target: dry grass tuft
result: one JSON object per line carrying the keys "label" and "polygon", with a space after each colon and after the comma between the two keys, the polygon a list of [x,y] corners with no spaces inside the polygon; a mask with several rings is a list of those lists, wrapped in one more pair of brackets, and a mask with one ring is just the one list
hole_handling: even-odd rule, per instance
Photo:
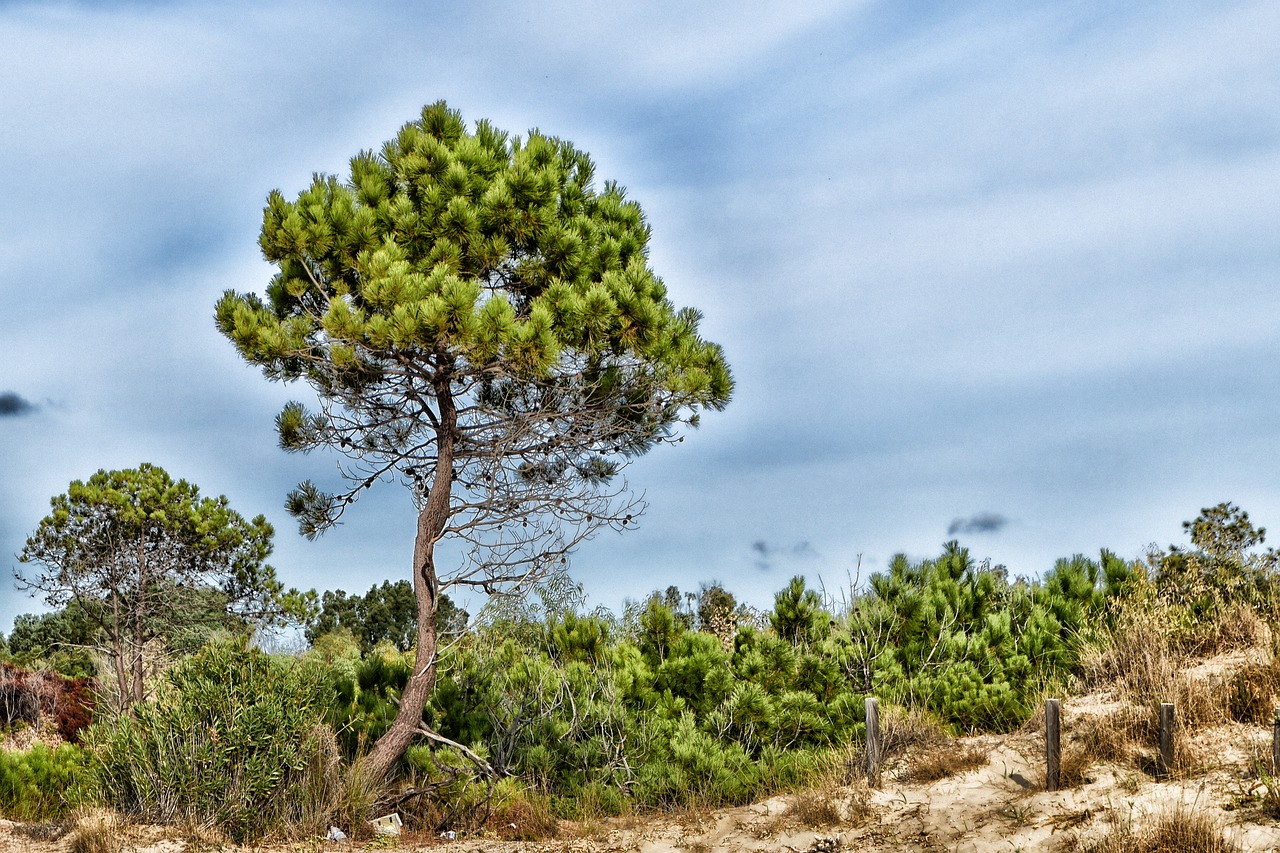
{"label": "dry grass tuft", "polygon": [[1094,843],[1083,847],[1084,853],[1235,853],[1241,848],[1226,839],[1222,824],[1206,813],[1189,807],[1181,807],[1158,818],[1155,823],[1144,831],[1138,832],[1128,825],[1117,826],[1108,834]]}
{"label": "dry grass tuft", "polygon": [[385,783],[363,771],[359,763],[352,763],[337,779],[331,820],[343,827],[350,827],[348,831],[354,839],[367,838],[370,832],[367,822],[374,814],[375,808],[386,787]]}
{"label": "dry grass tuft", "polygon": [[1118,710],[1107,714],[1081,717],[1073,721],[1068,730],[1074,752],[1088,756],[1097,761],[1124,763],[1130,762],[1137,747],[1158,737],[1158,726],[1147,710],[1134,706],[1125,706]]}
{"label": "dry grass tuft", "polygon": [[806,827],[821,828],[839,824],[843,817],[837,795],[831,788],[805,790],[792,795],[789,799],[786,815],[789,819]]}
{"label": "dry grass tuft", "polygon": [[530,792],[522,793],[496,805],[485,825],[486,829],[493,831],[500,839],[508,841],[537,841],[556,838],[559,834],[559,823],[546,798]]}
{"label": "dry grass tuft", "polygon": [[1225,609],[1220,616],[1215,627],[1217,636],[1223,648],[1247,649],[1268,645],[1272,639],[1272,631],[1264,618],[1252,607],[1242,603],[1236,603]]}
{"label": "dry grass tuft", "polygon": [[68,849],[72,853],[119,853],[124,849],[125,829],[120,817],[112,812],[94,811],[80,815],[76,820]]}
{"label": "dry grass tuft", "polygon": [[1280,668],[1275,660],[1264,664],[1249,664],[1237,671],[1227,686],[1226,711],[1229,718],[1237,722],[1255,724],[1270,724],[1274,718],[1276,697],[1280,690]]}
{"label": "dry grass tuft", "polygon": [[899,781],[918,784],[927,783],[950,777],[984,766],[988,763],[988,753],[979,747],[970,745],[962,746],[953,741],[936,745],[928,749],[921,750],[912,755],[906,766],[898,775]]}
{"label": "dry grass tuft", "polygon": [[790,796],[784,818],[786,822],[813,829],[824,828],[843,824],[856,826],[865,823],[873,813],[870,803],[870,790],[864,782],[846,786],[829,785],[798,792]]}
{"label": "dry grass tuft", "polygon": [[1063,749],[1062,755],[1059,767],[1059,782],[1060,788],[1078,788],[1093,781],[1088,775],[1088,771],[1093,767],[1097,760],[1093,753],[1084,748],[1069,746]]}
{"label": "dry grass tuft", "polygon": [[884,709],[881,720],[882,758],[886,760],[893,757],[902,755],[912,748],[937,746],[952,740],[943,724],[927,711],[919,708],[888,707]]}

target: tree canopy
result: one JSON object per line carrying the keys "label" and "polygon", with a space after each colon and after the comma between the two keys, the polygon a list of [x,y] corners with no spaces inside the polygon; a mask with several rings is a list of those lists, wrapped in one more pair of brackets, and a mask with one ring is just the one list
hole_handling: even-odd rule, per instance
{"label": "tree canopy", "polygon": [[[389,643],[402,652],[413,648],[418,614],[412,584],[407,580],[401,579],[394,582],[386,581],[369,589],[364,595],[348,594],[343,590],[325,591],[321,596],[319,609],[307,622],[305,633],[307,641],[313,645],[322,635],[340,631],[349,632],[358,644],[362,653],[368,653],[381,643]],[[457,634],[465,630],[469,615],[455,605],[447,595],[441,594],[437,613],[437,627],[440,632]]]}
{"label": "tree canopy", "polygon": [[[570,550],[602,527],[625,528],[643,508],[617,477],[627,460],[677,436],[678,425],[696,423],[698,409],[724,407],[733,385],[721,347],[698,336],[699,312],[675,308],[646,260],[650,233],[641,210],[615,182],[595,188],[593,163],[570,143],[533,130],[522,139],[480,120],[470,131],[458,113],[436,102],[379,149],[355,155],[346,181],[321,174],[291,203],[278,190],[269,195],[259,242],[266,258],[278,267],[265,297],[227,291],[216,307],[217,326],[245,358],[274,380],[305,380],[317,391],[319,410],[290,403],[277,418],[281,446],[293,452],[332,447],[344,455],[345,486],[332,493],[305,481],[287,499],[304,535],[314,536],[334,523],[362,490],[383,479],[400,479],[411,491],[419,512],[413,562],[420,666],[401,700],[401,719],[369,755],[368,768],[385,773],[421,727],[421,711],[434,680],[435,616],[442,587],[465,586],[490,594],[516,592],[563,561]],[[446,539],[463,545],[460,561],[441,574],[436,567],[436,543]]]}
{"label": "tree canopy", "polygon": [[116,673],[122,705],[144,699],[145,661],[148,644],[171,636],[176,625],[211,614],[256,618],[275,613],[281,589],[272,568],[264,563],[272,549],[273,530],[262,515],[248,521],[229,507],[227,497],[202,498],[197,487],[184,480],[175,481],[162,468],[145,463],[134,469],[96,472],[87,482],[73,481],[67,492],[51,499],[52,512],[41,521],[19,555],[20,562],[38,569],[18,574],[19,585],[42,594],[51,606],[70,608],[80,620],[101,629]]}

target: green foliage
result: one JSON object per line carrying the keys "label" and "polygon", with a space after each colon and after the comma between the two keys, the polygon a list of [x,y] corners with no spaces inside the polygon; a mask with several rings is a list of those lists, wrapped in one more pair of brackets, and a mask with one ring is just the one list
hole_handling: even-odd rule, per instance
{"label": "green foliage", "polygon": [[1265,541],[1265,528],[1254,528],[1247,513],[1232,503],[1225,502],[1209,508],[1204,508],[1195,520],[1183,522],[1183,527],[1189,534],[1195,550],[1185,551],[1175,546],[1158,556],[1157,585],[1161,595],[1176,606],[1186,607],[1195,620],[1210,622],[1218,618],[1231,605],[1241,603],[1252,606],[1269,605],[1280,592],[1280,554],[1271,549],[1259,554],[1254,549]]}
{"label": "green foliage", "polygon": [[324,825],[336,791],[336,749],[329,729],[321,723],[321,674],[315,667],[275,659],[238,641],[209,645],[168,672],[154,699],[135,705],[129,714],[91,729],[87,740],[95,755],[95,769],[108,803],[126,813],[150,822],[216,826],[238,842],[289,831],[312,832]]}
{"label": "green foliage", "polygon": [[1188,533],[1194,546],[1213,559],[1241,558],[1248,551],[1265,540],[1265,528],[1255,528],[1249,519],[1248,513],[1228,501],[1209,508],[1204,508],[1195,520],[1183,522],[1183,527]]}
{"label": "green foliage", "polygon": [[96,667],[88,647],[97,645],[102,630],[87,617],[78,602],[72,601],[63,609],[43,614],[21,614],[15,617],[9,646],[13,659],[21,665],[29,667],[43,665],[69,678],[88,677],[96,675]]}
{"label": "green foliage", "polygon": [[0,751],[0,811],[6,818],[24,821],[41,821],[62,818],[78,805],[92,800],[93,794],[88,785],[87,756],[79,746],[63,743],[53,750],[41,743],[37,743],[25,752]]}
{"label": "green foliage", "polygon": [[[733,609],[732,596],[716,584],[691,597],[672,587],[649,597],[623,621],[586,611],[581,588],[562,577],[547,590],[542,605],[514,604],[490,625],[466,635],[442,654],[440,678],[425,719],[443,736],[472,750],[423,744],[410,752],[411,785],[434,786],[451,804],[453,819],[491,802],[492,790],[475,757],[549,802],[558,815],[614,814],[633,806],[680,807],[738,803],[816,779],[865,735],[864,700],[867,694],[953,729],[1005,731],[1022,723],[1045,690],[1080,670],[1082,649],[1116,630],[1115,615],[1140,600],[1190,621],[1192,614],[1161,601],[1142,567],[1104,550],[1096,560],[1079,555],[1059,560],[1040,581],[1009,580],[1004,568],[976,562],[954,541],[936,558],[913,562],[899,555],[834,617],[802,578],[794,578],[775,596],[775,607],[760,624],[736,623],[729,643],[712,630],[693,630],[716,601],[722,613]],[[388,666],[395,654],[388,649],[350,664],[356,695],[372,696],[369,711],[347,706],[349,728],[394,705],[400,668]],[[1240,707],[1254,694],[1240,688]],[[356,678],[357,668],[376,677]]]}
{"label": "green foliage", "polygon": [[823,640],[827,635],[831,618],[823,609],[820,597],[815,591],[807,589],[803,576],[792,577],[789,585],[776,595],[774,608],[770,616],[771,626],[777,635],[795,645],[807,645]]}
{"label": "green foliage", "polygon": [[[261,515],[248,521],[229,507],[226,497],[203,498],[194,484],[172,478],[160,467],[144,464],[135,469],[96,472],[87,482],[73,481],[66,493],[52,498],[52,510],[26,542],[18,560],[37,569],[18,576],[20,585],[44,594],[46,602],[56,607],[75,607],[56,631],[82,638],[101,632],[113,659],[122,705],[142,699],[147,645],[159,639],[180,651],[196,647],[215,629],[226,626],[227,616],[257,620],[278,614],[277,597],[282,591],[272,569],[263,562],[271,551],[272,528]],[[189,636],[192,627],[197,627],[197,638]],[[32,638],[32,644],[53,638]]]}
{"label": "green foliage", "polygon": [[[325,591],[321,598],[321,609],[308,619],[305,633],[308,642],[314,644],[320,636],[342,630],[347,631],[358,640],[361,651],[366,653],[383,643],[388,643],[402,651],[410,650],[416,642],[418,607],[412,584],[405,579],[393,583],[389,581],[371,587],[364,596],[349,595],[343,590]],[[465,629],[469,616],[466,611],[457,607],[447,595],[441,595],[437,609],[437,631],[447,636],[455,636]]]}
{"label": "green foliage", "polygon": [[432,705],[439,732],[459,742],[484,747],[491,765],[499,772],[519,775],[542,790],[572,796],[593,781],[608,784],[620,783],[625,777],[629,738],[627,724],[607,656],[592,662],[581,652],[566,654],[563,647],[557,647],[555,657],[546,650],[525,649],[509,638],[495,645],[483,640],[462,645],[446,662]]}
{"label": "green foliage", "polygon": [[701,585],[697,598],[697,630],[711,634],[721,639],[723,644],[731,641],[738,624],[738,605],[735,597],[719,581]]}
{"label": "green foliage", "polygon": [[[331,527],[359,494],[379,480],[397,476],[412,490],[419,512],[413,571],[427,590],[418,617],[425,643],[434,646],[435,543],[453,541],[468,549],[441,587],[465,585],[489,594],[525,592],[596,530],[626,528],[643,507],[615,478],[629,460],[672,438],[680,424],[696,425],[699,409],[725,407],[733,384],[722,349],[699,336],[697,310],[675,308],[647,260],[649,229],[641,210],[615,182],[596,188],[591,158],[568,142],[533,131],[521,139],[480,120],[469,130],[459,114],[439,101],[378,149],[352,157],[347,179],[321,174],[292,202],[276,190],[269,195],[258,243],[277,270],[264,297],[227,291],[216,305],[216,324],[244,358],[273,380],[305,380],[323,401],[317,413],[291,402],[276,418],[281,447],[292,452],[331,448],[350,458],[344,491],[329,494],[307,481],[288,496],[287,508],[310,538]],[[401,736],[415,729],[435,675],[435,648],[427,648],[393,725]],[[366,762],[385,772],[405,742],[396,737],[375,746]]]}
{"label": "green foliage", "polygon": [[1101,564],[1079,556],[1059,561],[1041,584],[1008,583],[1003,572],[974,562],[959,544],[951,541],[940,558],[912,565],[901,554],[891,562],[889,573],[871,576],[871,602],[859,603],[858,612],[848,623],[855,666],[862,667],[880,697],[905,704],[924,706],[962,729],[1006,730],[1023,722],[1041,688],[1075,668],[1087,627],[1104,606],[1108,585],[1121,584],[1125,577],[1105,551]]}

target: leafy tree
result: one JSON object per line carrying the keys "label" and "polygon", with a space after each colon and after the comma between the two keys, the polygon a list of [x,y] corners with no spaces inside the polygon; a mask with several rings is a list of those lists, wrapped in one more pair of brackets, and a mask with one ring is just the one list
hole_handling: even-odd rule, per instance
{"label": "leafy tree", "polygon": [[73,481],[67,492],[52,499],[52,513],[42,520],[19,554],[20,563],[39,568],[17,576],[20,586],[43,594],[46,602],[55,607],[71,607],[104,636],[124,706],[144,699],[145,653],[149,643],[168,637],[175,624],[209,614],[211,596],[223,605],[216,612],[246,618],[263,618],[279,612],[280,586],[271,567],[263,563],[271,551],[272,528],[261,515],[249,522],[229,507],[226,497],[202,498],[197,487],[183,480],[174,481],[162,468],[145,463],[134,469],[96,472],[87,482]]}
{"label": "leafy tree", "polygon": [[738,607],[736,599],[719,581],[701,584],[697,599],[697,621],[699,630],[714,635],[719,638],[726,648],[731,647],[732,639],[737,627],[738,617]]}
{"label": "leafy tree", "polygon": [[10,642],[10,652],[24,666],[39,662],[68,677],[90,676],[96,674],[91,651],[100,646],[102,632],[73,600],[63,609],[41,614],[21,614],[15,617]]}
{"label": "leafy tree", "polygon": [[771,626],[778,636],[795,644],[806,644],[820,641],[826,637],[832,617],[822,607],[821,599],[816,591],[808,589],[803,576],[795,576],[784,589],[776,594],[774,609],[770,616]]}
{"label": "leafy tree", "polygon": [[[323,635],[345,629],[357,640],[363,653],[368,653],[381,643],[390,643],[402,652],[411,649],[415,638],[418,612],[412,584],[405,579],[392,583],[388,581],[372,587],[364,596],[350,595],[343,590],[325,591],[321,597],[321,608],[308,622],[305,633],[309,643],[313,644]],[[447,595],[442,593],[437,612],[438,631],[456,635],[465,629],[470,614],[454,605]]]}
{"label": "leafy tree", "polygon": [[1172,545],[1167,553],[1159,554],[1160,566],[1158,581],[1162,594],[1190,607],[1196,618],[1209,619],[1222,607],[1233,602],[1258,603],[1275,592],[1280,573],[1280,555],[1273,549],[1259,554],[1255,549],[1265,542],[1265,528],[1255,527],[1244,510],[1229,501],[1203,509],[1195,520],[1183,522],[1183,529],[1189,534],[1194,550],[1187,551]]}
{"label": "leafy tree", "polygon": [[[563,560],[573,547],[603,527],[622,529],[644,508],[616,478],[627,460],[675,437],[676,426],[696,423],[698,408],[723,408],[733,385],[721,349],[698,336],[699,312],[675,309],[647,262],[648,227],[640,210],[614,182],[596,190],[590,158],[567,142],[533,131],[523,140],[480,120],[470,132],[458,113],[437,102],[382,147],[353,157],[348,181],[321,175],[292,203],[275,191],[268,198],[259,245],[278,269],[265,298],[227,291],[215,309],[219,330],[271,380],[306,380],[319,395],[318,412],[290,403],[277,419],[282,448],[293,451],[333,448],[345,456],[346,488],[331,494],[305,481],[286,503],[308,537],[329,528],[360,493],[380,480],[399,478],[412,492],[418,511],[411,571],[418,610],[417,669],[402,695],[398,718],[367,756],[362,769],[385,775],[421,728],[421,714],[436,678],[437,614],[442,590],[464,585],[489,594],[519,592]],[[461,559],[442,572],[436,545],[445,540],[461,546]]]}
{"label": "leafy tree", "polygon": [[9,643],[10,651],[17,655],[41,656],[60,648],[96,645],[99,629],[75,601],[60,610],[39,614],[25,613],[15,617]]}
{"label": "leafy tree", "polygon": [[1247,513],[1231,502],[1223,502],[1213,507],[1203,508],[1197,518],[1191,521],[1184,521],[1182,526],[1189,534],[1193,545],[1214,559],[1242,559],[1246,552],[1265,541],[1265,528],[1254,528]]}

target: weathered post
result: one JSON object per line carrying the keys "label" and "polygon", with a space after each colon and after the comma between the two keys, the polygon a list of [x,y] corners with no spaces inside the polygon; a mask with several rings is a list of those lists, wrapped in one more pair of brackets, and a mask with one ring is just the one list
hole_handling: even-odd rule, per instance
{"label": "weathered post", "polygon": [[1174,765],[1174,755],[1175,749],[1174,734],[1175,712],[1173,703],[1161,703],[1159,713],[1160,721],[1160,774],[1165,777],[1171,775]]}
{"label": "weathered post", "polygon": [[1272,771],[1273,775],[1280,775],[1280,712],[1277,712],[1276,718],[1273,722],[1272,763]]}
{"label": "weathered post", "polygon": [[1045,705],[1046,745],[1046,791],[1058,791],[1060,784],[1061,758],[1060,719],[1060,699],[1047,699]]}
{"label": "weathered post", "polygon": [[866,714],[866,769],[868,784],[872,787],[878,787],[880,783],[881,759],[881,750],[882,744],[879,719],[878,699],[870,697],[865,700]]}

